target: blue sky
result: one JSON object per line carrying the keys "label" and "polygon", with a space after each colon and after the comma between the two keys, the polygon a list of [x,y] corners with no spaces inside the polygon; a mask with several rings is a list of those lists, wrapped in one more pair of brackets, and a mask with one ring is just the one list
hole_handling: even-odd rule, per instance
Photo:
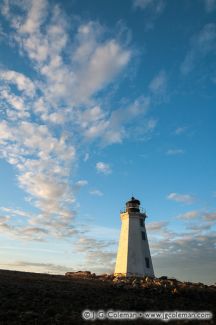
{"label": "blue sky", "polygon": [[70,270],[84,269],[98,272],[113,272],[120,228],[119,212],[132,194],[140,200],[148,215],[146,223],[155,272],[156,276],[165,275],[173,276],[181,280],[199,281],[210,283],[215,281],[215,242],[216,196],[215,173],[216,157],[215,153],[216,45],[216,0],[180,1],[150,0],[104,1],[99,0],[49,1],[5,0],[1,2],[0,29],[0,245],[1,249],[0,268],[60,273]]}

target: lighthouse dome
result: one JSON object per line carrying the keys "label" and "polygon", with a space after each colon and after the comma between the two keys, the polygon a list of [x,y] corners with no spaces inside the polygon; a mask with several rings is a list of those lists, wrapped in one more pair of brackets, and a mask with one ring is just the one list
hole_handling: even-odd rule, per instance
{"label": "lighthouse dome", "polygon": [[126,211],[129,212],[140,212],[139,205],[140,207],[140,201],[137,199],[136,199],[132,196],[130,200],[126,202]]}

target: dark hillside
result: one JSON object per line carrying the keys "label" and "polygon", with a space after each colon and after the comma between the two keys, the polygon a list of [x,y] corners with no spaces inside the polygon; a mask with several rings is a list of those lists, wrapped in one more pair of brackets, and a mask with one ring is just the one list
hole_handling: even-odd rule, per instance
{"label": "dark hillside", "polygon": [[[196,284],[180,282],[174,279],[164,280],[145,278],[140,280],[132,279],[128,280],[116,279],[113,282],[113,276],[98,276],[73,274],[70,276],[52,275],[0,270],[0,324],[24,324],[33,325],[42,324],[46,325],[53,324],[122,324],[123,321],[117,321],[99,320],[94,322],[82,320],[81,312],[85,309],[96,310],[147,311],[172,311],[176,310],[183,311],[207,311],[216,312],[216,286],[206,286],[202,284]],[[182,321],[170,322],[168,324],[215,324],[213,320],[204,321]],[[159,324],[163,322],[155,321],[134,320],[123,322],[127,324],[143,324],[144,322],[150,324]]]}

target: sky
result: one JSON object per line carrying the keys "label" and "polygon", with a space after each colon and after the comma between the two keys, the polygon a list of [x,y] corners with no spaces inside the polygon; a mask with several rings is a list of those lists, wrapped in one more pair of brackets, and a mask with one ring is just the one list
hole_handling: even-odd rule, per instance
{"label": "sky", "polygon": [[121,223],[119,214],[132,195],[139,199],[148,216],[146,225],[154,269],[156,276],[166,275],[182,280],[209,283],[215,282],[216,254],[215,238],[216,202],[216,156],[215,151],[216,129],[216,0],[118,0],[75,0],[71,1],[43,0],[1,0],[0,5],[0,251],[0,268],[49,273],[64,273],[68,271],[89,270],[96,273],[113,272],[114,268]]}

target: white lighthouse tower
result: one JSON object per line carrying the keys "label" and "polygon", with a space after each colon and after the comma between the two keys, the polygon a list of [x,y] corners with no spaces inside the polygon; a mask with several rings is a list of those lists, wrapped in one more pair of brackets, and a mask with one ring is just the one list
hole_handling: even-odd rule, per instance
{"label": "white lighthouse tower", "polygon": [[139,277],[148,276],[154,277],[154,272],[150,252],[146,230],[145,226],[145,222],[146,214],[140,212],[140,201],[132,197],[126,204],[126,211],[120,213],[122,223],[119,243],[115,270],[114,275],[131,276],[135,276]]}

